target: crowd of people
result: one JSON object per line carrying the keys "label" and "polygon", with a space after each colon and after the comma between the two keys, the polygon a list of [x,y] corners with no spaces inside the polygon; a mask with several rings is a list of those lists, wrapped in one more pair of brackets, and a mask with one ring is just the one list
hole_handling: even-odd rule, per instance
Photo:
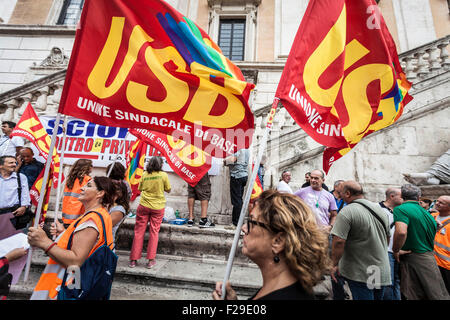
{"label": "crowd of people", "polygon": [[333,298],[337,300],[351,299],[356,300],[449,300],[450,284],[450,235],[446,227],[450,222],[450,196],[443,195],[434,200],[422,197],[420,188],[407,183],[399,188],[389,187],[385,193],[385,200],[377,203],[365,199],[363,188],[357,181],[335,180],[333,191],[326,191],[325,174],[317,169],[305,174],[305,182],[299,190],[294,193],[288,185],[291,179],[291,172],[283,171],[277,188],[278,192],[294,194],[303,200],[314,213],[317,223],[329,236],[329,253],[331,260],[331,271]]}
{"label": "crowd of people", "polygon": [[[321,170],[315,169],[305,175],[305,183],[295,193],[289,184],[292,178],[291,172],[283,171],[278,185],[273,189],[263,191],[249,207],[247,220],[242,227],[243,239],[242,252],[259,267],[263,280],[262,287],[249,299],[314,299],[314,287],[330,275],[333,300],[384,300],[449,299],[450,281],[450,229],[450,196],[444,194],[434,201],[421,197],[420,188],[410,184],[386,189],[386,199],[378,203],[365,199],[363,186],[355,181],[336,180],[330,192],[325,183],[325,175]],[[74,163],[64,183],[64,194],[61,211],[62,219],[56,219],[47,232],[41,227],[16,228],[11,220],[24,214],[31,204],[29,190],[44,166],[34,159],[33,150],[21,146],[8,148],[0,158],[0,241],[20,233],[26,233],[29,245],[41,249],[50,257],[30,299],[59,299],[59,287],[67,275],[67,268],[73,265],[82,266],[102,245],[114,250],[118,229],[131,211],[130,205],[131,187],[125,180],[125,167],[116,162],[108,166],[104,176],[92,176],[93,164],[91,160],[79,159]],[[135,268],[142,257],[144,238],[148,225],[149,233],[145,266],[150,269],[155,267],[159,233],[166,206],[166,193],[170,193],[171,187],[168,175],[162,169],[163,159],[155,156],[150,158],[138,188],[141,195],[136,212],[133,241],[129,258],[129,268]],[[249,158],[248,150],[242,150],[224,161],[230,172],[230,195],[233,208],[231,229],[236,229],[243,204],[244,187],[247,183]],[[207,215],[211,192],[210,176],[206,175],[195,187],[188,186],[188,227],[195,225],[194,202],[199,199],[201,208],[199,227],[206,228],[216,226]],[[16,248],[0,259],[0,282],[8,272],[8,264],[25,256],[26,250]],[[212,294],[214,299],[221,299],[224,285],[226,290],[226,299],[237,299],[231,283],[218,282]],[[6,288],[0,288],[0,296],[7,293]],[[103,296],[106,300],[110,294],[106,292]]]}

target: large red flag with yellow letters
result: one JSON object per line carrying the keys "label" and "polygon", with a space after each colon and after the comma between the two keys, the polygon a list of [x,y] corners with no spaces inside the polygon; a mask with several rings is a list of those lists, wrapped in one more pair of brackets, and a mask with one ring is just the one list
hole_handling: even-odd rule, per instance
{"label": "large red flag with yellow letters", "polygon": [[164,1],[158,0],[86,0],[79,24],[58,112],[103,125],[131,128],[146,128],[170,135],[176,130],[183,133],[193,141],[197,136],[200,149],[210,148],[209,153],[217,157],[224,157],[232,154],[241,148],[250,147],[254,124],[253,115],[248,105],[249,94],[255,85],[246,82],[239,68],[223,55],[220,49],[203,30],[188,18],[183,16]]}
{"label": "large red flag with yellow letters", "polygon": [[395,44],[376,3],[372,0],[311,0],[309,4],[296,36],[279,84],[276,95],[294,119],[306,133],[319,143],[328,147],[324,152],[323,167],[326,173],[334,161],[350,150],[364,137],[373,132],[393,124],[401,115],[404,106],[413,98],[407,94],[411,85],[406,79],[399,62]]}

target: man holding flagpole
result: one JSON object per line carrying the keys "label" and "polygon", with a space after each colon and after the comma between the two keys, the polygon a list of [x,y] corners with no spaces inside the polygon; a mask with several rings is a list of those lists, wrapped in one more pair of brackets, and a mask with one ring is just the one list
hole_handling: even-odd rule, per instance
{"label": "man holding flagpole", "polygon": [[236,153],[232,156],[224,159],[224,164],[229,167],[230,177],[230,189],[231,201],[233,206],[232,215],[232,224],[236,227],[238,223],[240,213],[243,205],[243,201],[244,189],[248,179],[248,173],[249,151],[248,149],[241,149]]}

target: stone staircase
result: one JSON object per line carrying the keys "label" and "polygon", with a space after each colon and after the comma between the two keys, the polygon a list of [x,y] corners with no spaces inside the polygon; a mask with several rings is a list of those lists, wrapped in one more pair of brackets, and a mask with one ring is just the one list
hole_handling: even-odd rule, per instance
{"label": "stone staircase", "polygon": [[[212,300],[211,295],[217,281],[222,281],[225,273],[229,253],[234,236],[234,230],[226,230],[222,224],[212,228],[202,229],[196,226],[178,225],[163,223],[161,227],[157,254],[156,258],[157,264],[150,270],[145,267],[145,251],[136,268],[128,268],[129,253],[133,238],[134,218],[127,218],[121,226],[118,232],[116,250],[119,258],[111,294],[111,300]],[[255,293],[262,283],[262,278],[258,267],[244,256],[239,248],[236,253],[230,278],[233,287],[236,291],[239,299],[246,299]],[[8,299],[15,300],[29,299],[33,289],[38,280],[48,258],[44,254],[42,250],[37,249],[33,251],[32,263],[28,283],[23,283],[22,277],[18,284],[12,286]],[[328,298],[331,285],[328,278],[315,288],[316,295],[322,299]],[[144,241],[144,251],[146,248],[147,236]],[[54,219],[47,217],[47,224]]]}

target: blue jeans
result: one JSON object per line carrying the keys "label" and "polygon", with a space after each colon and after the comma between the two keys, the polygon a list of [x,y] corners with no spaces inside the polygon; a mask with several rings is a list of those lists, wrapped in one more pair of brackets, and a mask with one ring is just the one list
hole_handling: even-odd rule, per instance
{"label": "blue jeans", "polygon": [[350,290],[351,291],[353,300],[382,300],[385,287],[381,285],[380,289],[369,289],[366,283],[362,282],[354,281],[346,278],[345,280],[346,280],[349,286]]}
{"label": "blue jeans", "polygon": [[393,253],[389,252],[388,255],[389,255],[389,259],[391,272],[391,279],[392,283],[391,285],[386,287],[386,289],[384,293],[383,300],[401,300],[400,285],[400,275],[399,264],[395,259],[393,255]]}
{"label": "blue jeans", "polygon": [[345,281],[345,279],[341,276],[336,273],[335,275],[337,282],[336,282],[332,279],[331,278],[333,296],[333,300],[346,300],[348,297],[344,289]]}

